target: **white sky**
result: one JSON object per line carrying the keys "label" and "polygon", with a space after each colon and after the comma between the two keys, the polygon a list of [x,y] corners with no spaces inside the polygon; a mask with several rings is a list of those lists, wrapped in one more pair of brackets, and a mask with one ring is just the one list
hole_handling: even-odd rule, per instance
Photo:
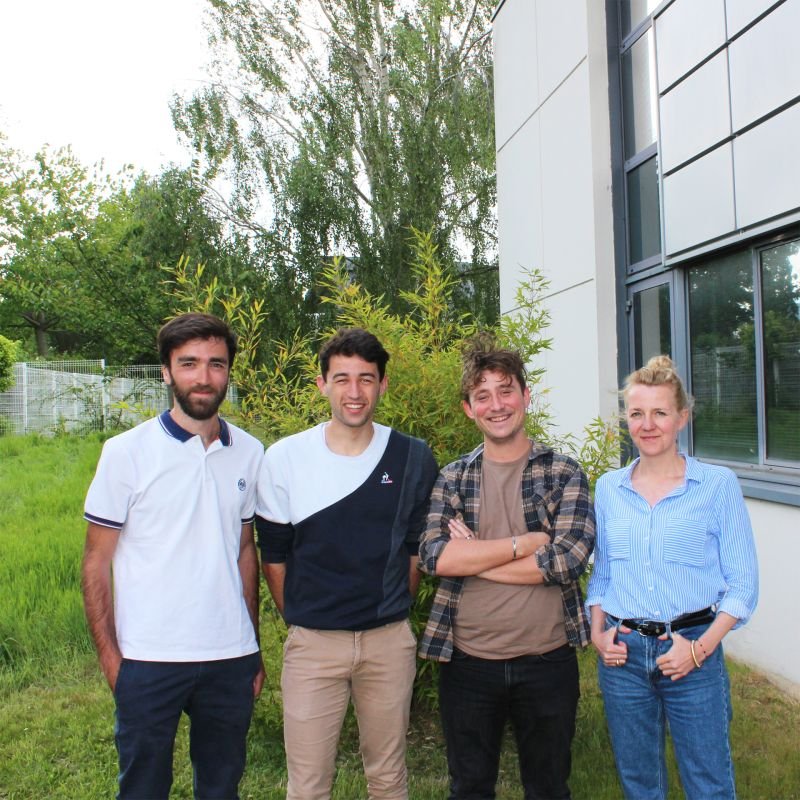
{"label": "white sky", "polygon": [[202,25],[205,3],[199,0],[0,0],[0,130],[7,135],[10,145],[31,156],[46,143],[54,148],[69,145],[83,164],[90,166],[103,159],[106,172],[114,173],[128,162],[155,175],[168,162],[187,164],[190,156],[179,144],[170,117],[168,104],[173,92],[188,96],[205,78],[203,66],[207,59],[207,37]]}

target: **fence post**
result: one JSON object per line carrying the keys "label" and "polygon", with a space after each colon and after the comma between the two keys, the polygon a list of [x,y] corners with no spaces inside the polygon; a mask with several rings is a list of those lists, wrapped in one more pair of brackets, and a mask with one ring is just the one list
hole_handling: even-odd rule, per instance
{"label": "fence post", "polygon": [[21,371],[22,385],[23,418],[23,433],[28,433],[28,376],[27,363],[23,362]]}
{"label": "fence post", "polygon": [[108,395],[108,391],[109,385],[107,381],[106,368],[106,363],[104,358],[100,360],[102,376],[101,389],[101,411],[102,429],[103,431],[107,430],[108,425],[107,420],[107,415],[110,399]]}

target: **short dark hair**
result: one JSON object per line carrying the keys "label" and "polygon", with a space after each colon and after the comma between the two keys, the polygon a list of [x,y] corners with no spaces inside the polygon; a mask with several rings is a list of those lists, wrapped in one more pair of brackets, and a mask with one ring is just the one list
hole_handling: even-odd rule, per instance
{"label": "short dark hair", "polygon": [[320,351],[319,356],[320,371],[323,379],[327,378],[331,358],[338,355],[347,356],[358,356],[368,363],[377,364],[380,381],[384,379],[386,366],[390,356],[375,335],[361,328],[340,328],[333,337],[324,344]]}
{"label": "short dark hair", "polygon": [[231,365],[237,351],[237,336],[226,322],[211,314],[193,312],[179,315],[162,326],[157,335],[157,341],[160,361],[162,365],[169,367],[172,352],[190,340],[197,339],[207,340],[213,338],[224,339],[227,346],[229,365]]}
{"label": "short dark hair", "polygon": [[526,388],[527,372],[523,359],[518,351],[499,347],[493,335],[487,332],[483,332],[468,340],[462,353],[462,367],[461,390],[463,400],[469,402],[470,393],[478,386],[485,371],[498,372],[510,378],[516,378],[522,391]]}

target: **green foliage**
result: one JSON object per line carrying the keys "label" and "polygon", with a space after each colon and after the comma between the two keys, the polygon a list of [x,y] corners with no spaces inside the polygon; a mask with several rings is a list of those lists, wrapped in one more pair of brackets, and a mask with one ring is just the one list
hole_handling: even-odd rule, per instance
{"label": "green foliage", "polygon": [[259,281],[250,267],[250,250],[238,240],[227,238],[222,223],[207,207],[202,190],[191,170],[169,169],[156,178],[125,173],[112,178],[92,174],[66,149],[50,152],[44,149],[31,160],[0,143],[0,324],[3,330],[17,330],[32,338],[31,347],[41,358],[49,355],[50,348],[82,358],[104,358],[110,363],[150,362],[156,359],[154,333],[170,311],[170,299],[163,289],[163,265],[173,265],[183,256],[209,264],[209,272],[241,285]]}
{"label": "green foliage", "polygon": [[19,347],[19,343],[10,340],[0,334],[0,393],[7,390],[14,384],[13,371],[13,367],[18,357]]}
{"label": "green foliage", "polygon": [[[408,227],[435,231],[439,257],[447,272],[460,281],[450,298],[485,321],[494,322],[498,311],[498,280],[496,258],[492,63],[489,27],[495,0],[421,0],[413,4],[371,0],[357,3],[340,0],[208,0],[212,9],[212,49],[218,56],[211,82],[190,98],[176,98],[173,108],[174,123],[195,149],[206,179],[212,181],[224,171],[234,179],[235,193],[225,212],[257,237],[269,279],[294,327],[283,326],[282,339],[296,327],[305,332],[318,328],[319,299],[313,290],[322,265],[332,253],[346,252],[357,281],[374,295],[383,293],[390,308],[403,310],[403,292],[414,284],[406,265],[413,256],[408,240]],[[256,213],[258,202],[266,194],[268,202]]]}
{"label": "green foliage", "polygon": [[[360,326],[374,333],[391,355],[386,369],[390,384],[375,413],[377,421],[427,441],[441,466],[475,447],[482,439],[473,422],[461,410],[461,354],[468,341],[478,332],[478,325],[467,315],[453,313],[451,298],[455,282],[440,264],[433,235],[412,230],[410,273],[415,284],[402,294],[409,313],[393,312],[383,295],[375,296],[352,280],[344,260],[337,258],[324,269],[318,284],[322,302],[333,309],[334,327],[320,332],[324,340],[339,327]],[[299,334],[289,341],[276,344],[271,362],[263,365],[254,358],[263,308],[232,288],[222,286],[217,279],[205,280],[202,266],[190,271],[186,262],[177,270],[175,297],[181,310],[195,309],[221,313],[241,335],[244,353],[236,358],[236,380],[243,394],[242,411],[244,424],[268,442],[299,431],[330,417],[330,407],[315,385],[318,367],[314,346],[320,342]],[[575,455],[586,470],[593,485],[598,476],[619,462],[619,440],[617,423],[590,421],[579,440],[577,436],[553,437],[547,405],[541,392],[542,369],[531,369],[528,380],[534,402],[525,422],[529,435]],[[550,320],[541,300],[548,284],[539,271],[532,271],[520,285],[516,295],[517,312],[486,331],[502,345],[517,348],[528,362],[551,346],[544,334]],[[418,634],[428,618],[436,583],[425,576],[410,619]],[[417,690],[418,700],[434,702],[434,665],[428,662],[420,665]]]}

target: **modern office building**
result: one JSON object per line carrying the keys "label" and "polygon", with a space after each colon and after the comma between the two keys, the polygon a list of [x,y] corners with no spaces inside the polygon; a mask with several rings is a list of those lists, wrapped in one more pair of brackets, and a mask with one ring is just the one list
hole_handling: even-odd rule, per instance
{"label": "modern office building", "polygon": [[795,49],[800,23],[800,0],[503,0],[494,16],[496,124],[502,312],[513,313],[515,288],[523,270],[538,266],[551,281],[546,302],[552,316],[553,349],[542,359],[553,413],[562,430],[578,433],[593,416],[611,417],[618,411],[617,389],[623,376],[655,354],[666,351],[677,361],[696,399],[695,413],[681,446],[699,458],[731,467],[738,474],[754,527],[760,559],[761,601],[752,622],[726,639],[727,651],[800,693],[800,638],[790,632],[796,598],[794,582],[800,569],[800,60]]}

